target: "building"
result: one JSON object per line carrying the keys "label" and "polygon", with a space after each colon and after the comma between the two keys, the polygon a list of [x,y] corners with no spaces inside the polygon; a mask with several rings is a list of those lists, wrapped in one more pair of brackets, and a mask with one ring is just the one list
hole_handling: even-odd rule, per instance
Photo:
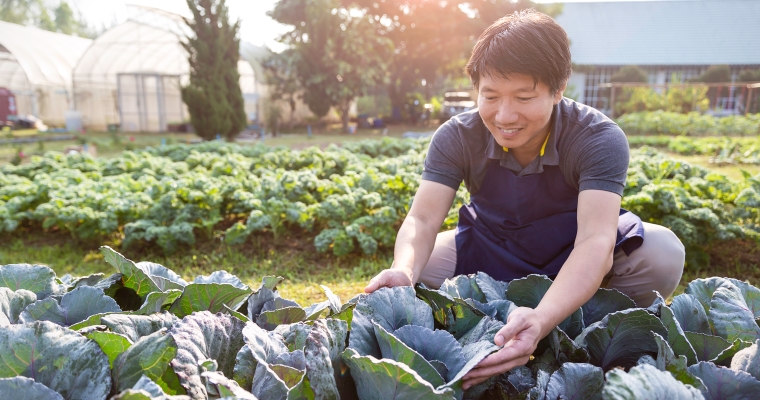
{"label": "building", "polygon": [[[566,3],[556,20],[567,32],[571,42],[571,52],[575,70],[570,80],[575,99],[606,112],[610,112],[610,90],[599,86],[600,83],[609,83],[612,75],[625,65],[638,65],[648,73],[650,84],[667,84],[675,77],[683,81],[702,74],[710,65],[730,65],[732,83],[742,69],[760,69],[760,0],[671,0],[667,1],[638,1]],[[742,88],[726,88],[716,103],[717,107],[727,110],[741,109]]]}
{"label": "building", "polygon": [[[189,121],[189,115],[181,96],[181,86],[188,85],[190,69],[186,52],[182,45],[183,38],[192,34],[180,15],[153,8],[138,6],[130,6],[131,15],[126,21],[108,30],[97,37],[79,59],[73,71],[74,110],[79,114],[83,126],[89,129],[100,130],[113,129],[125,132],[163,132],[169,130],[171,126]],[[251,64],[242,58],[238,63],[241,89],[244,95],[246,114],[255,118],[258,107],[260,83]]]}
{"label": "building", "polygon": [[93,41],[85,38],[51,32],[34,27],[29,27],[0,21],[0,86],[11,91],[15,98],[15,105],[19,116],[31,115],[42,120],[49,126],[65,126],[65,113],[72,106],[72,71],[77,61]]}

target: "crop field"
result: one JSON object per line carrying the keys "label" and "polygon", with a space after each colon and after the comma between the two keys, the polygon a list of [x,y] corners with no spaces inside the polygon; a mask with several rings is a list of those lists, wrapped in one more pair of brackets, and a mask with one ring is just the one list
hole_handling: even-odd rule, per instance
{"label": "crop field", "polygon": [[535,307],[553,282],[539,274],[505,283],[481,273],[448,280],[437,290],[419,286],[381,289],[371,294],[355,296],[344,302],[324,285],[322,300],[307,306],[282,297],[277,288],[284,278],[265,275],[255,290],[230,273],[219,270],[188,281],[159,263],[131,261],[106,245],[100,249],[112,272],[79,277],[59,276],[45,265],[13,264],[0,267],[0,391],[6,399],[34,393],[35,399],[146,399],[150,398],[327,399],[489,399],[512,398],[537,399],[751,398],[760,388],[758,368],[760,329],[755,321],[760,315],[760,289],[740,280],[719,278],[693,280],[669,305],[660,297],[649,308],[638,308],[632,300],[616,290],[602,289],[540,342],[532,361],[464,391],[461,379],[482,359],[499,349],[492,341],[517,307]]}
{"label": "crop field", "polygon": [[[516,306],[535,307],[552,282],[538,275],[504,284],[482,274],[455,278],[436,291],[425,287],[384,289],[370,295],[359,295],[368,279],[390,264],[395,234],[416,190],[428,141],[387,138],[300,149],[222,143],[174,144],[124,152],[105,158],[47,152],[17,166],[0,166],[0,347],[16,354],[13,358],[0,355],[0,392],[11,398],[33,390],[40,399],[73,399],[216,398],[303,399],[482,398],[655,398],[665,393],[681,398],[723,398],[729,393],[750,396],[760,388],[757,346],[760,290],[746,281],[760,279],[756,255],[760,232],[760,176],[746,171],[752,162],[706,163],[711,169],[679,159],[717,153],[728,146],[734,155],[754,148],[753,139],[631,137],[632,156],[622,205],[648,221],[670,227],[687,246],[687,267],[676,295],[644,309],[619,292],[603,289],[541,342],[533,361],[464,392],[461,378],[480,360],[497,349],[492,340]],[[462,187],[442,229],[455,227],[458,207],[469,198]],[[71,378],[49,373],[56,368],[67,371]],[[419,337],[435,336],[435,348]],[[732,179],[718,171],[733,167]],[[153,262],[132,262],[137,257]],[[714,275],[740,278],[705,278]]]}

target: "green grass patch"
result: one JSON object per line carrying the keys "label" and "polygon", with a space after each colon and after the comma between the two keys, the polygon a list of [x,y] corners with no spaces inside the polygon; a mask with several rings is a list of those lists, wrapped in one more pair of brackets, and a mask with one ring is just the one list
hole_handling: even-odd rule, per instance
{"label": "green grass patch", "polygon": [[[339,258],[318,254],[312,249],[302,249],[302,244],[288,243],[273,248],[253,239],[253,245],[243,247],[203,245],[198,249],[191,249],[182,254],[166,256],[138,251],[123,251],[124,256],[135,261],[152,261],[170,268],[189,281],[200,275],[207,275],[216,270],[224,270],[237,276],[254,289],[260,285],[261,278],[268,275],[282,276],[287,279],[279,288],[283,297],[294,300],[302,305],[309,305],[326,299],[320,285],[327,286],[344,301],[362,292],[364,287],[373,276],[391,265],[392,257],[385,255],[370,257],[352,256]],[[67,274],[82,276],[97,273],[112,274],[117,271],[105,261],[97,248],[85,248],[69,241],[47,237],[49,243],[44,243],[41,237],[31,239],[11,239],[0,245],[0,265],[18,263],[41,264],[50,266],[59,277]]]}

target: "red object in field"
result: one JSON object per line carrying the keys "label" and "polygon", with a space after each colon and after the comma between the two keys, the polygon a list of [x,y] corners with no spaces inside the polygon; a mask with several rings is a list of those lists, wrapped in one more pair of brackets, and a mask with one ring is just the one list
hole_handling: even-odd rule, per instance
{"label": "red object in field", "polygon": [[[0,87],[0,126],[9,125],[9,122],[15,121],[17,115],[17,111],[15,97],[13,93],[9,90],[5,88]],[[10,118],[9,116],[14,116]]]}
{"label": "red object in field", "polygon": [[135,139],[134,136],[130,136],[129,140],[131,141],[129,142],[134,142]]}

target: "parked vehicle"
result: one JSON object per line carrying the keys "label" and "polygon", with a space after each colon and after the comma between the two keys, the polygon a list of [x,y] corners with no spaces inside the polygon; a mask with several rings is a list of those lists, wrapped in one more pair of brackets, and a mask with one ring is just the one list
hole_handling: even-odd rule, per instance
{"label": "parked vehicle", "polygon": [[473,109],[476,108],[476,103],[469,92],[463,91],[449,91],[445,92],[440,114],[440,122],[442,123],[454,116]]}

